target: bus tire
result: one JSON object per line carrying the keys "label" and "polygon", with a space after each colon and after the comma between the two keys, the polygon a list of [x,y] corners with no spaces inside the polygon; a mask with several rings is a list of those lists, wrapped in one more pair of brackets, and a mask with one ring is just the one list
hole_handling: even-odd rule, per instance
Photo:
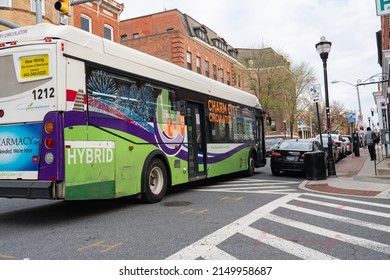
{"label": "bus tire", "polygon": [[245,175],[249,177],[254,175],[255,171],[255,156],[253,152],[251,152],[248,157],[248,168]]}
{"label": "bus tire", "polygon": [[153,158],[148,164],[147,168],[144,168],[143,177],[143,192],[141,196],[142,201],[149,203],[155,203],[161,201],[165,194],[167,190],[167,182],[168,180],[166,168],[163,162],[158,158]]}

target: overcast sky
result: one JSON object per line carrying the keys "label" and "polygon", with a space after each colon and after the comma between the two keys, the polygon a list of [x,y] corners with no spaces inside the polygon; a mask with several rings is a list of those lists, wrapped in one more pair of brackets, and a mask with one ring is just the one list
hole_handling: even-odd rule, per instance
{"label": "overcast sky", "polygon": [[[319,42],[321,36],[325,36],[327,40],[332,42],[332,47],[328,61],[329,101],[337,100],[343,103],[345,107],[358,113],[358,100],[356,88],[344,83],[332,84],[331,81],[341,80],[355,85],[359,79],[363,81],[372,76],[381,72],[377,56],[376,32],[380,30],[380,18],[376,14],[375,0],[226,0],[150,0],[146,1],[118,0],[126,5],[121,16],[121,20],[150,14],[172,9],[177,9],[210,28],[235,48],[247,48],[258,47],[262,45],[272,48],[289,56],[291,62],[298,64],[306,61],[315,71],[318,82],[322,89],[323,100],[325,100],[324,80],[322,62],[315,48],[315,44]],[[378,90],[376,85],[359,87],[361,104],[365,123],[369,123],[366,118],[371,115],[370,108],[376,108],[373,97],[372,92]],[[373,120],[378,121],[376,112]]]}

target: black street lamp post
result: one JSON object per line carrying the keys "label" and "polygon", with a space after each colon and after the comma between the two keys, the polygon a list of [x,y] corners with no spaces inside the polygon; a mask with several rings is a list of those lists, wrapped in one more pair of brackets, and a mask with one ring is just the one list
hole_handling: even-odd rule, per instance
{"label": "black street lamp post", "polygon": [[335,177],[336,175],[335,162],[333,156],[333,147],[331,133],[330,117],[329,102],[328,88],[327,67],[327,63],[328,55],[330,51],[332,43],[327,41],[323,35],[320,39],[321,41],[315,45],[316,49],[320,56],[323,62],[324,80],[325,92],[326,114],[327,127],[328,143],[328,177]]}

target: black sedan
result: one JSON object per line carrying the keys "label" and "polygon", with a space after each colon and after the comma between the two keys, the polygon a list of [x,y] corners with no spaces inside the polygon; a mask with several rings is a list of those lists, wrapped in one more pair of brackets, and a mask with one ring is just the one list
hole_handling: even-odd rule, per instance
{"label": "black sedan", "polygon": [[278,149],[274,150],[271,155],[271,170],[273,175],[278,175],[282,171],[298,171],[305,172],[305,165],[304,161],[305,153],[307,152],[322,151],[321,144],[315,139],[289,139],[283,141],[280,145]]}

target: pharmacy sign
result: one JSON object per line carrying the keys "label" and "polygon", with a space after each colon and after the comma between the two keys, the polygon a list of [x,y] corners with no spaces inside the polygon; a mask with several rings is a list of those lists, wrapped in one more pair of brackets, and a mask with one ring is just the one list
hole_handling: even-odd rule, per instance
{"label": "pharmacy sign", "polygon": [[380,16],[390,14],[390,0],[376,0],[376,5],[377,15]]}

